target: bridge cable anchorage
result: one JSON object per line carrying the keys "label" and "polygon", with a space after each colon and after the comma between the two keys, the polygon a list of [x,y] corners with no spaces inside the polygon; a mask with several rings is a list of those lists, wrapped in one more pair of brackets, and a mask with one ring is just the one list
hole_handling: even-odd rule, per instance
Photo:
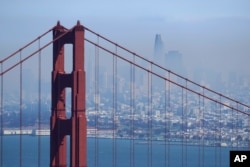
{"label": "bridge cable anchorage", "polygon": [[[151,71],[145,67],[142,67],[144,66],[137,64],[133,64],[137,67],[145,71],[147,71],[153,75],[160,78],[164,80],[167,80],[173,84],[179,87],[181,87],[186,89],[191,92],[196,94],[199,95],[199,92],[194,90],[190,88],[184,88],[186,87],[185,86],[172,80],[168,80],[166,77],[156,73],[157,72]],[[118,58],[124,61],[129,63],[133,63],[133,62],[119,55],[118,55],[111,51],[107,49],[100,45],[93,42],[92,41],[85,38],[85,42],[86,41],[95,46],[96,46],[105,51],[108,53],[116,55]],[[228,108],[234,108],[235,110],[236,111],[246,115],[250,116],[250,113],[237,109],[227,104],[223,103],[220,103],[224,106]],[[204,95],[205,98],[211,101],[216,102],[218,103],[219,102],[215,99],[208,96]],[[226,96],[222,95],[222,97],[228,99],[228,100],[233,102],[237,102],[237,101]],[[215,91],[209,89],[205,87],[203,88],[206,89],[206,90],[212,92],[210,93],[215,93],[217,95],[221,95]],[[250,106],[247,105],[239,102],[238,103],[245,107],[250,108]],[[202,88],[204,86],[198,85],[195,85]],[[172,71],[171,74],[173,74]],[[168,71],[167,69],[166,71]],[[192,83],[191,81],[190,83]]]}

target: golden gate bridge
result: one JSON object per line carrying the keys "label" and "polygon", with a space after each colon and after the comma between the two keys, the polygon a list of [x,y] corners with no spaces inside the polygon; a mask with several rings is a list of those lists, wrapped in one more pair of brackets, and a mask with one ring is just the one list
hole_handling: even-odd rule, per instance
{"label": "golden gate bridge", "polygon": [[[15,52],[0,61],[1,69],[0,74],[1,78],[1,111],[0,166],[7,166],[8,161],[15,161],[15,166],[27,166],[32,156],[35,161],[35,166],[139,166],[202,166],[225,166],[225,159],[229,158],[229,153],[225,154],[224,149],[231,150],[249,150],[249,144],[250,140],[249,131],[250,120],[249,105],[199,84],[149,60],[110,40],[86,27],[82,26],[79,21],[74,27],[67,29],[58,22],[58,24]],[[34,155],[26,156],[26,152],[29,146],[27,136],[31,129],[39,133],[48,128],[51,136],[49,141],[41,135],[37,136],[37,141],[34,145],[36,149],[36,158]],[[7,149],[11,143],[7,132],[16,133],[17,139],[15,143],[15,154]],[[15,116],[15,126],[10,124],[9,116],[13,112]],[[33,123],[28,124],[29,115],[34,115]],[[46,154],[43,150],[47,146],[50,151]],[[50,84],[45,85],[44,80],[49,79]],[[108,139],[108,144],[102,142],[103,138]],[[144,151],[140,152],[139,147],[144,145]],[[127,143],[126,147],[122,146],[121,142]],[[49,120],[49,124],[43,120]],[[51,41],[51,31],[53,37]],[[70,63],[70,68],[66,69]]]}

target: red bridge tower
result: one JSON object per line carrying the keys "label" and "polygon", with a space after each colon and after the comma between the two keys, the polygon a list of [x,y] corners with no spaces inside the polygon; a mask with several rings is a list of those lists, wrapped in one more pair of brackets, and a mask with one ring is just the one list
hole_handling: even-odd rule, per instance
{"label": "red bridge tower", "polygon": [[[63,34],[68,30],[62,26],[58,23],[53,30],[53,37],[54,41],[53,46],[53,60],[52,83],[52,108],[50,128],[51,132],[50,141],[50,167],[67,167],[67,145],[66,136],[69,135],[70,137],[70,167],[87,167],[87,150],[86,126],[85,105],[85,82],[84,59],[84,27],[78,21],[76,26],[69,32],[59,39],[55,40],[58,37]],[[73,44],[73,69],[71,73],[65,73],[64,66],[64,44]],[[72,111],[71,112],[71,118],[66,118],[66,112],[65,105],[66,107],[65,90],[66,86],[72,89],[71,100]]]}

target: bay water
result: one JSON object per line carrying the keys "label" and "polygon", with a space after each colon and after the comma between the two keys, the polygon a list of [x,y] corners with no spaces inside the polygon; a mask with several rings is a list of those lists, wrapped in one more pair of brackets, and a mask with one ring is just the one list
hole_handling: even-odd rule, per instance
{"label": "bay water", "polygon": [[[150,142],[143,140],[117,139],[101,138],[88,138],[88,167],[95,167],[93,166],[104,167],[114,166],[121,167],[127,167],[131,166],[140,167],[144,167],[151,166],[156,167],[171,166],[175,167],[182,166],[188,166],[192,167],[205,166],[209,167],[216,166],[229,167],[229,154],[231,149],[233,148],[225,147],[196,146],[192,145],[188,146],[172,142],[170,143],[162,141],[154,141]],[[5,167],[18,167],[21,162],[23,167],[29,167],[44,166],[49,166],[49,161],[50,157],[49,150],[50,140],[49,136],[0,136],[2,148],[1,149],[2,156],[0,166]],[[67,156],[68,161],[69,163],[69,156]]]}

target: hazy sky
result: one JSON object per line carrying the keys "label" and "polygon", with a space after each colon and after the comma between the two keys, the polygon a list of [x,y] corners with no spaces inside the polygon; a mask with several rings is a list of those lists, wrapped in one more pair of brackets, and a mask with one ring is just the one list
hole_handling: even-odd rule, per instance
{"label": "hazy sky", "polygon": [[0,42],[1,58],[17,49],[56,24],[59,19],[63,25],[69,28],[76,24],[76,20],[80,20],[82,24],[126,47],[139,54],[149,56],[153,54],[154,38],[157,33],[161,34],[165,45],[165,51],[172,50],[179,50],[183,55],[184,63],[189,67],[204,66],[228,71],[233,70],[240,70],[249,73],[250,51],[250,0],[209,0],[205,1],[195,0],[176,0],[172,1],[168,0],[128,0],[124,1],[118,0],[107,0],[103,1],[93,0],[62,1],[56,0],[51,1],[47,0],[39,1],[30,0],[20,1],[1,0],[0,5]]}

